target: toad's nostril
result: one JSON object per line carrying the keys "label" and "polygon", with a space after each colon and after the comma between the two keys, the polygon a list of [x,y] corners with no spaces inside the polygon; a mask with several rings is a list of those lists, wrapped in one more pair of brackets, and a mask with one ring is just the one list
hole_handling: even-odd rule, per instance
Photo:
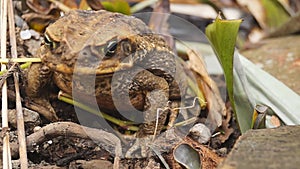
{"label": "toad's nostril", "polygon": [[50,68],[47,66],[42,66],[40,69],[41,74],[42,76],[46,76],[50,74],[51,72]]}

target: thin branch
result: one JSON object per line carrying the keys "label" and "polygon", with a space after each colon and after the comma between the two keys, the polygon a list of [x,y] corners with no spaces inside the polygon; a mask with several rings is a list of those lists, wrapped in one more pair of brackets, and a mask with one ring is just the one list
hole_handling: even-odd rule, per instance
{"label": "thin branch", "polygon": [[[14,81],[16,96],[16,110],[17,128],[19,147],[20,163],[21,169],[27,169],[28,167],[28,163],[26,145],[26,139],[24,123],[23,112],[20,94],[19,83],[19,77],[18,72],[14,72]],[[16,36],[15,29],[14,12],[12,0],[9,0],[8,5],[9,3],[8,9],[9,21],[9,25],[10,41],[12,58],[17,58],[17,49]]]}
{"label": "thin branch", "polygon": [[[37,131],[26,137],[27,149],[29,152],[33,152],[43,143],[51,139],[56,138],[60,136],[67,137],[79,138],[83,139],[92,140],[97,144],[114,154],[114,165],[113,169],[118,169],[120,162],[120,158],[123,157],[122,152],[121,142],[119,138],[115,135],[104,130],[82,126],[78,124],[71,122],[54,122],[56,123],[51,123],[41,128]],[[16,157],[18,153],[18,145],[16,142],[12,142],[11,146],[12,156]],[[0,144],[0,151],[2,150]]]}
{"label": "thin branch", "polygon": [[[3,169],[7,169],[12,168],[10,152],[9,134],[8,119],[8,111],[7,88],[6,80],[3,84],[2,91],[2,126],[3,146]],[[7,20],[7,0],[1,0],[1,58],[4,59],[6,58],[6,50],[7,52],[6,46]],[[1,71],[7,70],[6,69],[6,65],[2,64],[1,65]]]}
{"label": "thin branch", "polygon": [[[114,161],[114,165],[113,169],[119,169],[120,159],[123,155],[122,156],[122,151],[121,142],[119,138],[113,134],[103,130],[99,129],[86,127],[72,122],[55,122],[57,123],[52,123],[45,126],[40,129],[36,132],[26,137],[27,145],[27,149],[30,151],[35,151],[36,147],[37,146],[50,139],[60,137],[58,136],[71,137],[86,139],[90,139],[104,147],[109,151],[113,151],[112,152],[115,156]],[[12,152],[16,152],[17,150],[15,145],[13,143],[12,148]]]}

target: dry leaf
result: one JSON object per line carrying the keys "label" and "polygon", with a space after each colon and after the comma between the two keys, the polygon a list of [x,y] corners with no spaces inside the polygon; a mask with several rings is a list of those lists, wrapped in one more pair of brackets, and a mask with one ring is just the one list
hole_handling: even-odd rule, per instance
{"label": "dry leaf", "polygon": [[266,23],[266,18],[264,9],[260,1],[261,0],[251,0],[253,1],[245,0],[237,0],[237,2],[241,5],[246,7],[250,11],[252,15],[254,15],[255,18],[259,24],[263,29],[266,29],[268,27]]}
{"label": "dry leaf", "polygon": [[207,117],[206,124],[211,131],[213,131],[218,127],[222,125],[222,116],[226,116],[226,111],[225,104],[220,95],[219,90],[217,86],[213,80],[209,76],[205,66],[204,62],[201,57],[192,50],[189,50],[187,53],[189,57],[188,67],[196,73],[200,78],[196,79],[198,80],[198,84],[205,96],[207,103],[207,108],[209,112]]}
{"label": "dry leaf", "polygon": [[98,10],[103,9],[103,7],[100,0],[86,0],[87,4],[94,10]]}
{"label": "dry leaf", "polygon": [[39,32],[43,32],[45,28],[46,27],[52,22],[56,20],[59,16],[49,15],[43,15],[36,13],[30,13],[22,15],[22,18],[24,18],[26,22],[27,22],[30,27],[31,28]]}
{"label": "dry leaf", "polygon": [[234,130],[230,125],[230,121],[232,118],[232,113],[230,111],[226,111],[227,114],[225,119],[222,120],[222,125],[220,130],[224,131],[223,132],[222,134],[218,135],[218,140],[222,143],[223,143],[228,140],[230,136],[234,131]]}
{"label": "dry leaf", "polygon": [[32,9],[34,12],[46,15],[50,13],[50,11],[56,8],[56,6],[54,4],[44,0],[26,0],[26,3],[30,9]]}

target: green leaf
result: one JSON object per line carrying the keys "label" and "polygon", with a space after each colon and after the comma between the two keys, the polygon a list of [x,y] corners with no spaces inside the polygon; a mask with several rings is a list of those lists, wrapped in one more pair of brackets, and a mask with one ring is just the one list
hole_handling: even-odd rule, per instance
{"label": "green leaf", "polygon": [[287,35],[298,32],[300,31],[300,24],[296,24],[294,23],[299,23],[300,21],[300,12],[299,10],[296,14],[291,17],[288,21],[284,23],[276,29],[269,34],[268,37],[278,37]]}
{"label": "green leaf", "polygon": [[217,55],[220,62],[223,68],[226,80],[230,101],[233,101],[233,57],[235,46],[236,39],[239,26],[242,20],[234,20],[230,21],[226,20],[222,20],[219,15],[215,21],[215,22],[207,26],[206,30],[206,34],[212,44],[214,50]]}
{"label": "green leaf", "polygon": [[229,97],[231,103],[241,131],[243,133],[252,127],[257,128],[264,124],[265,113],[262,113],[261,116],[253,114],[258,105],[265,106],[275,113],[286,125],[300,125],[300,96],[294,92],[278,80],[263,70],[261,69],[234,50],[234,45],[238,27],[240,23],[240,20],[236,20],[228,21],[217,18],[215,22],[207,27],[206,34],[212,45],[224,71]]}
{"label": "green leaf", "polygon": [[285,85],[280,81],[275,78],[265,71],[261,69],[256,65],[241,55],[239,54],[240,60],[244,68],[246,77],[249,83],[248,87],[257,104],[262,104],[267,106],[287,125],[300,125],[300,96]]}
{"label": "green leaf", "polygon": [[288,20],[290,16],[289,15],[279,2],[274,0],[261,0],[261,2],[265,10],[266,14],[266,22],[268,26],[272,29],[276,28],[284,23]]}
{"label": "green leaf", "polygon": [[239,125],[241,132],[243,133],[251,128],[251,123],[253,111],[253,99],[250,97],[248,97],[249,92],[247,90],[244,86],[246,79],[241,66],[239,62],[238,57],[235,61],[236,69],[234,69],[234,56],[235,46],[238,30],[242,20],[222,20],[219,15],[216,19],[214,23],[210,24],[206,29],[206,34],[211,43],[216,54],[223,69],[225,77],[228,93],[231,104]]}
{"label": "green leaf", "polygon": [[109,1],[102,1],[101,3],[106,10],[113,12],[118,12],[126,15],[130,15],[131,14],[130,9],[130,7],[127,1],[123,0],[111,0]]}

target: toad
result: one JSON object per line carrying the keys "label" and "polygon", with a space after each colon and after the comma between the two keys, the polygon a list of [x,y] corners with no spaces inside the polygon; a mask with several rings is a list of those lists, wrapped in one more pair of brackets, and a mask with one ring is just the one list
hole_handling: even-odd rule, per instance
{"label": "toad", "polygon": [[117,111],[130,120],[130,113],[135,113],[132,120],[140,123],[139,129],[136,133],[137,140],[136,145],[129,149],[126,155],[128,157],[140,147],[142,156],[146,156],[147,150],[147,141],[152,141],[149,139],[140,139],[160,132],[166,124],[172,126],[178,113],[167,108],[172,104],[173,108],[180,105],[175,102],[180,100],[186,89],[186,80],[182,79],[176,80],[177,72],[184,72],[175,59],[175,55],[161,36],[155,34],[140,20],[134,17],[102,10],[100,11],[87,11],[75,10],[70,12],[46,28],[44,42],[39,49],[38,54],[42,61],[41,63],[33,63],[28,70],[28,79],[26,93],[30,98],[32,103],[39,106],[35,106],[37,111],[51,121],[57,121],[59,119],[49,101],[49,94],[47,93],[49,86],[55,85],[61,90],[71,95],[76,95],[76,100],[89,104],[88,98],[95,98],[100,109],[108,112],[113,111]]}

